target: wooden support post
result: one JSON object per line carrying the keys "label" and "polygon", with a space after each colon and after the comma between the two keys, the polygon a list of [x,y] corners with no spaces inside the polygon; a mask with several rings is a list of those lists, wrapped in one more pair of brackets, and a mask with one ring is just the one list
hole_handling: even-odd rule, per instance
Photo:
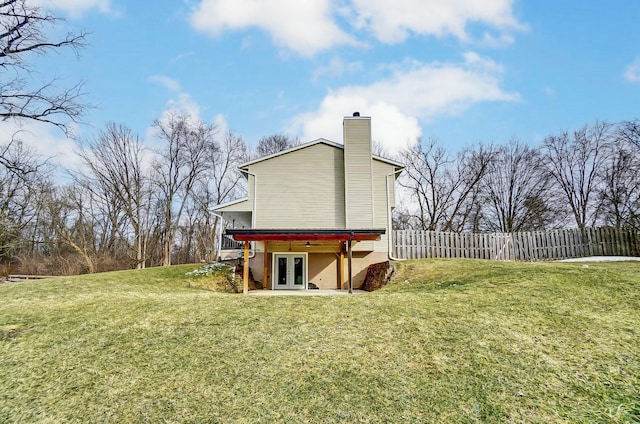
{"label": "wooden support post", "polygon": [[268,280],[267,276],[268,266],[268,241],[264,241],[263,262],[263,289],[266,290],[268,286]]}
{"label": "wooden support post", "polygon": [[349,294],[352,294],[353,290],[352,287],[353,283],[352,278],[352,247],[353,233],[351,233],[348,243],[348,280]]}
{"label": "wooden support post", "polygon": [[340,242],[340,249],[338,261],[338,281],[337,288],[340,289],[344,289],[344,284],[345,280],[344,275],[344,251],[343,244],[344,243]]}
{"label": "wooden support post", "polygon": [[243,276],[243,294],[247,294],[248,292],[249,287],[248,283],[249,277],[249,241],[245,241],[244,246],[244,253]]}

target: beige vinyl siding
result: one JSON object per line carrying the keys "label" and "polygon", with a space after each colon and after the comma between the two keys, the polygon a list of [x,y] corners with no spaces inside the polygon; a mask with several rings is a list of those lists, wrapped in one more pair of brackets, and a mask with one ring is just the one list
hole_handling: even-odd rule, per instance
{"label": "beige vinyl siding", "polygon": [[[386,199],[387,181],[389,185],[389,200],[391,208],[394,209],[396,206],[396,182],[400,174],[396,173],[399,169],[398,167],[389,164],[381,161],[374,161],[374,164],[378,164],[377,166],[381,166],[383,170],[378,172],[383,172],[384,174],[383,178],[385,178],[384,182],[385,198],[385,208],[386,206]],[[388,175],[392,173],[395,173],[389,177]]]}
{"label": "beige vinyl siding", "polygon": [[386,176],[396,169],[392,166],[374,159],[373,164],[374,194],[374,228],[386,228],[386,233],[382,235],[380,240],[374,243],[374,251],[379,252],[388,252],[388,238],[390,230],[388,227],[387,180],[388,178],[390,185],[390,199],[391,207],[394,207],[394,192],[393,188],[395,184],[395,178]]}
{"label": "beige vinyl siding", "polygon": [[[376,241],[360,242],[353,246],[354,251],[363,251],[388,252],[388,236],[389,232],[388,223],[387,205],[386,176],[394,171],[395,167],[380,161],[372,160],[373,202],[373,210],[374,212],[372,229],[386,229],[385,234],[381,235],[380,240]],[[390,196],[391,206],[394,207],[394,192],[390,189]],[[392,187],[395,183],[395,179],[389,176],[389,181]]]}
{"label": "beige vinyl siding", "polygon": [[347,228],[373,228],[373,209],[374,205],[373,196],[371,145],[371,123],[370,118],[361,118],[344,118],[344,141],[345,185],[346,222]]}
{"label": "beige vinyl siding", "polygon": [[[317,228],[345,228],[344,203],[344,165],[342,151],[335,147],[320,143],[251,165],[248,170],[257,176],[256,191],[256,211],[255,228],[270,229],[285,228],[294,229]],[[253,176],[249,174],[249,202],[253,200],[254,193]]]}
{"label": "beige vinyl siding", "polygon": [[252,210],[252,201],[246,200],[221,208],[217,209],[218,212],[251,212]]}

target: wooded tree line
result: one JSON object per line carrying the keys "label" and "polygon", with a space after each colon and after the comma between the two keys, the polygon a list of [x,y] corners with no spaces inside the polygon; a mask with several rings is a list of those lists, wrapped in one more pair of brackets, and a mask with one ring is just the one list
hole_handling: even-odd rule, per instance
{"label": "wooded tree line", "polygon": [[240,164],[250,159],[274,153],[297,144],[297,140],[280,134],[263,137],[258,143],[255,151],[250,151],[242,137],[231,131],[221,134],[215,126],[178,112],[170,112],[153,123],[155,148],[150,148],[124,124],[109,123],[92,138],[80,140],[75,154],[81,159],[81,167],[67,171],[70,181],[64,184],[54,177],[52,164],[20,140],[19,133],[10,141],[0,146],[0,263],[11,269],[30,274],[69,274],[215,260],[218,254],[217,235],[222,224],[220,218],[211,211],[211,207],[243,196],[246,192],[246,181],[238,170]]}
{"label": "wooded tree line", "polygon": [[[138,135],[123,124],[109,123],[93,137],[80,140],[76,151],[82,166],[70,171],[68,183],[53,177],[53,163],[22,141],[21,131],[0,142],[0,265],[23,273],[44,274],[68,274],[211,260],[216,258],[215,238],[221,223],[209,208],[242,196],[247,188],[237,166],[250,158],[270,155],[300,143],[282,133],[262,138],[252,154],[243,139],[231,130],[221,134],[217,127],[180,112],[170,112],[154,122],[154,148],[146,146]],[[482,232],[487,231],[513,232],[561,227],[602,225],[640,227],[640,120],[617,123],[595,122],[580,129],[550,135],[536,148],[515,139],[503,145],[478,145],[452,154],[435,140],[421,140],[396,158],[407,166],[399,181],[407,198],[400,199],[395,216],[395,228]],[[52,125],[70,136],[86,105],[82,101],[82,82],[69,88],[59,87],[55,77],[48,81],[31,67],[32,56],[67,49],[77,51],[85,46],[86,33],[69,33],[56,40],[54,28],[60,19],[24,0],[8,0],[0,3],[0,121],[35,121]]]}
{"label": "wooded tree line", "polygon": [[547,136],[539,146],[531,146],[515,138],[502,145],[477,145],[452,154],[434,139],[423,140],[404,152],[399,160],[407,166],[400,179],[400,184],[408,195],[407,201],[396,209],[395,224],[396,229],[417,229],[462,232],[507,232],[530,231],[567,227],[607,226],[640,228],[640,120],[613,123],[597,121],[574,131],[566,131]]}
{"label": "wooded tree line", "polygon": [[164,119],[155,121],[157,148],[151,149],[144,146],[140,138],[124,125],[108,124],[95,137],[79,143],[77,152],[83,165],[69,173],[71,182],[61,183],[53,179],[50,164],[25,147],[21,140],[15,139],[4,145],[0,167],[0,234],[2,263],[18,265],[24,273],[72,273],[160,265],[215,260],[215,238],[219,219],[210,211],[210,207],[240,196],[243,188],[237,166],[248,159],[248,150],[243,139],[231,131],[221,135],[213,125],[194,120],[186,115],[171,112]]}
{"label": "wooded tree line", "polygon": [[[242,162],[288,148],[298,142],[281,135],[265,137],[257,144],[262,149],[251,152],[242,138],[230,130],[221,135],[214,126],[175,111],[154,122],[156,149],[148,148],[127,126],[109,123],[94,137],[80,142],[77,152],[83,165],[70,173],[71,181],[63,184],[52,179],[50,164],[15,138],[4,144],[0,152],[0,253],[3,263],[18,265],[25,273],[73,273],[216,260],[216,235],[222,222],[211,211],[210,207],[244,196],[247,183],[237,169]],[[401,153],[398,159],[407,167],[399,180],[401,196],[396,210],[394,228],[399,229],[418,229],[463,232],[515,232],[567,227],[611,226],[640,228],[640,120],[617,123],[595,122],[573,131],[565,131],[546,137],[538,147],[513,139],[502,145],[479,145],[451,153],[435,140],[423,140]]]}
{"label": "wooded tree line", "polygon": [[[24,133],[18,132],[7,140],[0,140],[0,262],[6,274],[11,267],[24,273],[45,274],[68,274],[216,259],[215,235],[221,222],[208,208],[240,196],[243,189],[242,178],[236,167],[251,155],[243,139],[232,131],[221,134],[215,126],[174,110],[153,123],[155,148],[148,147],[126,125],[109,123],[95,137],[79,140],[77,151],[82,166],[69,172],[69,183],[53,177],[53,164],[21,140]],[[87,45],[85,31],[61,33],[59,26],[63,19],[27,0],[5,0],[0,5],[0,122],[37,122],[54,126],[72,137],[75,124],[80,124],[83,111],[87,107],[82,94],[82,81],[70,87],[61,87],[56,76],[46,80],[42,69],[36,69],[34,57],[67,50],[77,53]],[[267,155],[297,144],[297,140],[276,134],[260,139],[255,155]]]}

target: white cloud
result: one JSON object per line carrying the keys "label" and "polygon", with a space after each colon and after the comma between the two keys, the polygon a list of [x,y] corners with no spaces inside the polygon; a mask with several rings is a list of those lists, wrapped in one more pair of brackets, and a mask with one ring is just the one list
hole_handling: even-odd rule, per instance
{"label": "white cloud", "polygon": [[501,30],[511,30],[524,28],[513,15],[512,10],[513,0],[407,0],[352,0],[354,20],[356,26],[372,32],[376,38],[385,43],[393,44],[401,42],[412,34],[441,36],[452,35],[464,41],[470,40],[467,31],[468,23],[480,23]]}
{"label": "white cloud", "polygon": [[380,143],[386,150],[394,152],[414,143],[421,134],[421,129],[417,119],[402,112],[396,106],[381,100],[373,101],[357,94],[337,93],[326,96],[317,111],[295,117],[289,132],[294,133],[302,132],[302,141],[307,141],[322,138],[341,143],[343,142],[342,125],[342,117],[351,116],[353,112],[358,111],[364,116],[372,116],[372,136],[373,140]]}
{"label": "white cloud", "polygon": [[171,99],[167,102],[166,107],[165,114],[172,112],[179,112],[187,115],[195,120],[200,120],[200,113],[201,109],[199,104],[195,101],[189,93],[180,92],[176,97]]}
{"label": "white cloud", "polygon": [[495,36],[487,32],[484,32],[481,40],[477,43],[482,46],[493,48],[499,48],[508,46],[514,43],[515,40],[513,36],[508,34],[500,34],[499,36]]}
{"label": "white cloud", "polygon": [[225,30],[239,30],[255,27],[261,28],[270,34],[276,44],[292,50],[303,56],[310,56],[318,52],[339,44],[353,44],[351,37],[341,30],[331,17],[331,0],[316,0],[311,2],[295,0],[202,0],[192,13],[191,18],[191,23],[194,28],[213,36],[218,36]]}
{"label": "white cloud", "polygon": [[635,83],[640,82],[640,57],[633,62],[633,63],[626,67],[625,71],[624,76],[627,81]]}
{"label": "white cloud", "polygon": [[[82,165],[80,159],[74,152],[76,148],[76,144],[74,140],[67,138],[61,130],[49,124],[37,122],[28,122],[4,121],[0,127],[0,140],[5,143],[12,139],[20,140],[26,145],[32,147],[42,160],[48,160],[54,167],[55,171],[54,178],[59,179],[64,178],[68,169],[76,170],[80,169]],[[77,127],[74,132],[79,133],[79,129]]]}
{"label": "white cloud", "polygon": [[[478,24],[497,32],[496,36],[485,30],[478,41],[482,45],[494,47],[508,45],[514,41],[509,32],[526,28],[513,14],[513,0],[341,0],[317,0],[311,1],[289,0],[199,0],[191,15],[191,24],[197,30],[216,37],[226,31],[243,30],[256,27],[266,31],[277,45],[294,51],[303,56],[310,56],[338,45],[366,45],[358,41],[348,32],[365,31],[383,43],[392,44],[400,43],[412,35],[443,36],[451,35],[465,42],[474,41],[467,31],[470,24]],[[342,27],[335,20],[339,15]]]}
{"label": "white cloud", "polygon": [[31,4],[48,9],[56,9],[66,11],[72,18],[77,18],[83,15],[92,9],[96,9],[102,13],[112,13],[111,4],[111,0],[31,0]]}
{"label": "white cloud", "polygon": [[214,118],[212,123],[216,126],[218,134],[224,134],[228,132],[229,128],[228,121],[227,123],[226,116],[223,114],[217,114]]}
{"label": "white cloud", "polygon": [[366,86],[346,86],[329,93],[322,101],[317,111],[297,116],[293,120],[290,131],[301,133],[304,141],[321,137],[328,138],[338,142],[342,141],[341,117],[350,116],[352,112],[359,111],[364,116],[372,116],[373,138],[390,151],[396,151],[413,142],[422,134],[419,122],[429,122],[440,116],[455,115],[461,113],[474,104],[489,101],[520,101],[519,94],[504,91],[500,86],[501,65],[473,53],[465,53],[463,63],[425,63],[410,61],[389,67],[392,71],[391,76],[387,78]]}
{"label": "white cloud", "polygon": [[[159,122],[166,124],[169,122],[171,115],[179,114],[187,116],[189,122],[196,122],[201,120],[200,115],[201,109],[199,104],[192,98],[190,94],[184,92],[180,92],[166,102],[165,107],[159,118],[157,118]],[[159,133],[157,128],[153,125],[152,125],[147,128],[145,136],[145,144],[153,148],[157,148],[160,146],[158,137]]]}
{"label": "white cloud", "polygon": [[159,119],[162,121],[166,120],[171,113],[179,113],[187,115],[196,120],[200,120],[200,114],[201,110],[200,106],[189,93],[182,91],[181,85],[179,80],[163,75],[153,75],[148,78],[148,81],[160,85],[173,93],[173,97],[168,100],[165,105],[165,109]]}
{"label": "white cloud", "polygon": [[149,77],[149,81],[156,83],[166,88],[171,91],[179,92],[181,88],[180,83],[178,80],[162,75],[154,75]]}
{"label": "white cloud", "polygon": [[170,63],[173,64],[186,62],[191,57],[195,56],[195,52],[193,51],[189,51],[178,54],[174,57],[170,59]]}
{"label": "white cloud", "polygon": [[361,71],[364,67],[363,63],[359,61],[352,62],[348,62],[341,58],[335,57],[325,66],[316,69],[313,74],[312,79],[315,83],[320,77],[326,76],[335,77],[341,77],[346,74],[352,74]]}
{"label": "white cloud", "polygon": [[[190,123],[194,123],[200,121],[206,121],[201,117],[202,111],[200,104],[188,93],[181,90],[181,85],[178,80],[165,76],[159,75],[155,75],[148,78],[150,82],[157,83],[168,89],[173,93],[172,97],[168,99],[162,112],[157,120],[163,123],[167,123],[172,114],[178,114],[185,115]],[[152,148],[156,148],[160,147],[157,128],[152,125],[147,128],[144,139],[146,145]],[[225,134],[229,127],[226,118],[223,114],[216,114],[211,121],[216,127],[218,134]]]}

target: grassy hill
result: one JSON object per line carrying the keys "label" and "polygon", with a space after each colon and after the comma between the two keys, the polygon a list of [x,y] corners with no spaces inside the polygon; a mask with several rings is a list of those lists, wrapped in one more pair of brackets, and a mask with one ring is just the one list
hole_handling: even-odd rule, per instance
{"label": "grassy hill", "polygon": [[179,266],[0,285],[0,422],[417,422],[640,422],[640,263],[554,264],[507,263],[467,260],[425,260],[399,263],[393,283],[375,293],[355,296],[261,297],[219,293],[188,287],[186,273],[196,266]]}

